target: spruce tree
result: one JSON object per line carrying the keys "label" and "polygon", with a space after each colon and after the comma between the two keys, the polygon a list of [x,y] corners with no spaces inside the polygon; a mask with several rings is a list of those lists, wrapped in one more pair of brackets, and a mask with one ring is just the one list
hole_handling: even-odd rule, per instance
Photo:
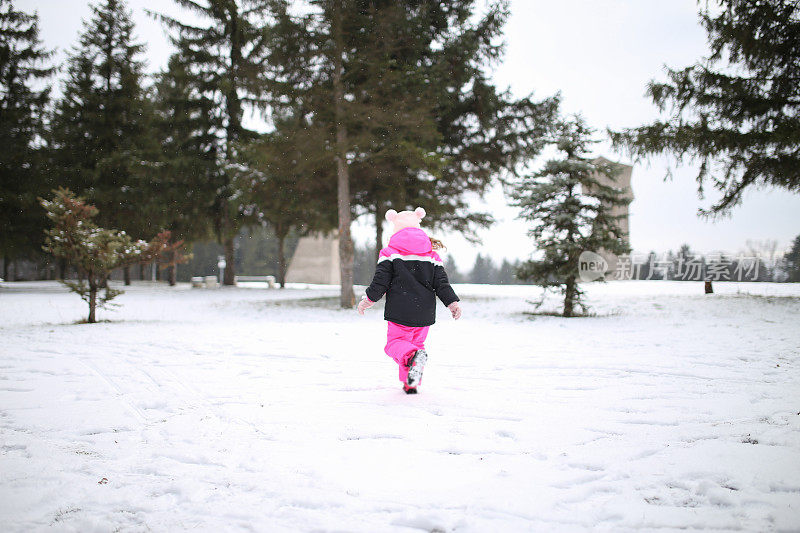
{"label": "spruce tree", "polygon": [[494,267],[490,258],[486,257],[479,253],[476,257],[472,270],[470,273],[470,282],[477,284],[487,284],[492,282]]}
{"label": "spruce tree", "polygon": [[502,40],[503,27],[509,15],[508,1],[502,0],[489,3],[482,18],[475,17],[481,4],[475,0],[460,0],[455,2],[432,2],[441,7],[441,16],[433,20],[442,22],[431,45],[436,49],[431,69],[431,83],[437,90],[434,112],[440,139],[437,152],[446,155],[447,161],[440,178],[431,183],[431,190],[426,192],[432,204],[423,203],[431,218],[443,226],[464,233],[468,237],[474,237],[473,228],[488,226],[494,221],[489,214],[477,212],[469,205],[474,194],[483,194],[496,178],[511,179],[518,176],[518,170],[541,152],[557,118],[559,97],[552,97],[537,101],[532,95],[519,99],[513,98],[509,91],[502,91],[492,84],[490,68],[502,60],[504,46]]}
{"label": "spruce tree", "polygon": [[152,261],[165,252],[172,253],[178,251],[183,242],[171,244],[169,231],[159,233],[152,241],[134,240],[125,232],[99,227],[93,220],[98,214],[98,209],[67,189],[59,188],[51,200],[39,199],[53,225],[46,233],[44,249],[56,257],[65,259],[79,271],[78,281],[61,281],[89,304],[88,323],[96,323],[96,309],[104,307],[122,292],[109,286],[107,281],[111,271],[122,266],[145,261]]}
{"label": "spruce tree", "polygon": [[447,254],[444,258],[444,267],[448,275],[449,280],[453,283],[462,283],[466,281],[458,269],[455,260],[451,254]]}
{"label": "spruce tree", "polygon": [[356,4],[359,16],[356,22],[351,16],[349,28],[351,48],[357,51],[349,56],[347,81],[348,91],[352,96],[353,118],[349,132],[353,147],[351,170],[355,204],[374,217],[376,232],[375,249],[376,256],[382,246],[384,215],[389,207],[402,209],[406,206],[432,206],[432,183],[441,176],[446,157],[436,151],[440,137],[434,115],[434,108],[438,87],[431,80],[433,57],[430,40],[437,34],[432,30],[433,11],[439,8],[430,2],[383,2],[363,1]]}
{"label": "spruce tree", "polygon": [[38,16],[16,10],[10,0],[0,0],[0,228],[0,252],[4,260],[3,278],[8,280],[8,266],[14,258],[40,251],[46,220],[38,207],[36,198],[48,190],[44,167],[44,155],[42,150],[43,118],[49,99],[50,87],[41,85],[54,73],[48,63],[53,53],[44,49],[39,38]]}
{"label": "spruce tree", "polygon": [[530,280],[546,289],[558,288],[564,296],[563,317],[574,317],[576,307],[587,310],[582,298],[583,292],[578,283],[580,254],[585,251],[599,252],[603,251],[618,255],[628,253],[627,238],[620,229],[617,216],[611,215],[611,209],[626,202],[620,189],[602,184],[597,176],[602,175],[614,178],[621,170],[614,165],[590,158],[589,153],[592,143],[592,131],[579,116],[562,123],[557,134],[556,147],[563,155],[560,159],[549,159],[541,170],[514,182],[512,196],[514,205],[521,209],[520,217],[533,223],[529,232],[542,256],[538,259],[527,261],[520,266],[516,276],[522,280]]}
{"label": "spruce tree", "polygon": [[[221,126],[220,116],[215,112],[214,102],[205,94],[196,77],[192,75],[190,66],[184,57],[177,53],[170,57],[166,70],[158,75],[154,89],[154,104],[155,110],[154,131],[161,145],[158,161],[150,175],[150,189],[159,199],[159,205],[165,207],[152,215],[177,238],[192,242],[210,237],[213,231],[213,209],[217,192],[215,187],[219,173],[219,155],[221,151],[219,140],[215,133]],[[176,269],[171,267],[167,272],[170,285],[176,282]]]}
{"label": "spruce tree", "polygon": [[800,234],[794,239],[791,250],[786,253],[784,259],[788,276],[788,281],[795,282],[800,282]]}
{"label": "spruce tree", "polygon": [[348,231],[352,214],[370,213],[376,220],[376,250],[382,246],[381,224],[386,207],[424,206],[434,224],[466,232],[475,226],[491,223],[491,216],[470,211],[466,193],[483,192],[498,174],[512,169],[538,152],[558,101],[552,99],[537,103],[527,99],[518,102],[496,90],[488,80],[487,67],[500,56],[501,46],[497,43],[507,11],[506,2],[494,3],[485,18],[476,17],[476,0],[449,2],[423,1],[309,0],[304,9],[290,10],[289,1],[279,1],[270,63],[279,103],[301,101],[312,118],[311,125],[329,136],[328,151],[311,158],[327,159],[335,171],[330,173],[338,185],[339,228],[342,283],[341,306],[348,306],[353,301],[349,274],[352,270],[352,248]]}
{"label": "spruce tree", "polygon": [[701,11],[700,20],[708,35],[710,55],[688,68],[667,70],[668,81],[649,83],[648,93],[661,112],[667,112],[668,117],[643,126],[611,134],[615,145],[628,148],[632,154],[641,158],[661,154],[673,154],[678,161],[689,160],[699,161],[698,190],[702,199],[705,184],[709,183],[721,193],[721,198],[700,214],[709,215],[724,214],[740,202],[745,190],[765,185],[800,191],[800,51],[800,4],[795,0],[719,0]]}
{"label": "spruce tree", "polygon": [[285,250],[286,239],[291,232],[305,234],[310,232],[331,231],[336,227],[336,191],[332,180],[321,177],[303,161],[304,149],[308,149],[311,142],[304,118],[295,113],[278,120],[274,131],[243,147],[239,152],[239,161],[234,178],[238,189],[248,191],[244,195],[250,206],[249,211],[257,222],[270,225],[278,240],[278,281],[284,289],[287,264]]}
{"label": "spruce tree", "polygon": [[61,99],[56,104],[51,135],[54,163],[53,174],[57,183],[73,189],[99,209],[98,224],[103,227],[115,227],[133,234],[154,233],[159,230],[158,219],[151,216],[162,206],[154,206],[157,197],[150,188],[150,178],[158,146],[152,131],[152,107],[144,87],[145,80],[143,59],[144,45],[135,42],[134,25],[125,3],[120,0],[105,0],[91,7],[92,14],[67,61],[67,75]]}
{"label": "spruce tree", "polygon": [[473,0],[460,0],[456,2],[363,2],[363,50],[352,58],[354,77],[360,84],[353,89],[355,96],[365,94],[360,111],[369,115],[367,131],[370,142],[353,161],[355,201],[376,218],[376,248],[381,247],[383,214],[388,206],[404,207],[425,206],[430,224],[464,233],[469,238],[475,238],[475,228],[491,225],[492,216],[476,211],[470,204],[471,193],[483,194],[497,177],[514,175],[519,165],[538,155],[554,119],[559,99],[551,98],[536,102],[531,96],[517,100],[493,85],[490,69],[502,56],[502,29],[508,14],[508,4],[503,1],[491,3],[482,17],[477,16],[478,3]]}
{"label": "spruce tree", "polygon": [[227,265],[223,284],[233,285],[235,281],[234,239],[246,218],[239,191],[235,188],[231,167],[236,159],[236,145],[256,138],[257,134],[243,125],[245,110],[263,107],[269,84],[268,69],[264,62],[268,53],[269,27],[266,19],[270,11],[271,0],[174,0],[177,4],[203,20],[200,25],[190,24],[162,14],[150,12],[172,30],[172,38],[203,96],[214,102],[220,113],[217,133],[221,140],[218,171],[215,178],[214,188],[217,192],[214,204],[214,216],[217,235],[224,247]]}
{"label": "spruce tree", "polygon": [[356,155],[354,132],[361,128],[368,115],[360,113],[362,109],[353,92],[351,62],[364,49],[357,44],[363,41],[358,28],[363,28],[362,12],[358,10],[358,0],[310,0],[300,14],[294,14],[288,1],[276,0],[273,14],[276,21],[270,44],[271,53],[269,62],[273,79],[272,105],[278,112],[290,113],[299,108],[303,116],[311,117],[308,126],[310,138],[324,140],[316,151],[304,152],[306,163],[318,169],[320,179],[329,179],[336,187],[337,228],[339,244],[340,290],[340,307],[349,308],[356,304],[353,289],[354,248],[350,229],[353,213],[353,198],[355,194],[351,187],[351,164]]}
{"label": "spruce tree", "polygon": [[497,277],[497,282],[500,284],[511,284],[515,283],[516,279],[515,274],[516,269],[514,265],[509,260],[504,258],[498,270]]}

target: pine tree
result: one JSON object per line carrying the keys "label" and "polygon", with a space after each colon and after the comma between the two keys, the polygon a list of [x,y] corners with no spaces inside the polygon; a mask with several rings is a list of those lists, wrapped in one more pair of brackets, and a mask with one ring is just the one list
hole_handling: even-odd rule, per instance
{"label": "pine tree", "polygon": [[163,22],[173,33],[172,40],[186,62],[187,70],[195,78],[195,85],[202,91],[201,95],[214,102],[220,113],[217,133],[222,141],[215,187],[217,193],[214,204],[216,232],[225,249],[226,264],[224,284],[233,285],[235,281],[234,239],[245,220],[244,207],[239,200],[241,191],[235,189],[231,166],[235,164],[235,152],[238,143],[254,139],[257,135],[243,125],[245,109],[263,106],[270,82],[267,78],[268,70],[264,62],[268,54],[269,28],[265,20],[270,11],[271,0],[174,0],[178,5],[202,19],[203,24],[195,25],[161,14],[148,12]]}
{"label": "pine tree", "polygon": [[674,273],[674,279],[681,281],[686,281],[686,270],[683,265],[694,258],[694,253],[691,249],[689,244],[687,243],[681,245],[677,253],[673,263],[672,269]]}
{"label": "pine tree", "polygon": [[[278,279],[279,275],[279,261],[278,240],[272,228],[268,225],[254,225],[243,228],[237,239],[237,255],[242,258],[238,271],[243,275],[271,275]],[[284,257],[290,257],[295,250],[300,236],[295,232],[290,232],[284,243]],[[213,257],[204,257],[201,251],[200,259],[213,260],[213,271],[216,267],[218,253],[214,253]],[[201,262],[193,272],[202,273],[205,269]],[[204,245],[198,245],[198,251]]]}
{"label": "pine tree", "polygon": [[699,161],[698,190],[702,199],[705,184],[710,182],[723,196],[708,209],[699,211],[705,215],[724,214],[741,201],[744,190],[764,185],[780,187],[796,192],[800,191],[800,58],[800,4],[795,0],[718,0],[719,9],[707,5],[700,13],[701,22],[707,33],[711,50],[708,57],[687,68],[667,71],[668,82],[650,82],[647,93],[662,112],[669,111],[669,117],[647,125],[611,134],[615,145],[627,147],[633,155],[641,158],[659,154],[674,154],[679,162],[686,159]]}
{"label": "pine tree", "polygon": [[475,262],[469,276],[470,283],[481,284],[487,284],[492,282],[494,267],[490,258],[486,257],[479,253],[476,257]]}
{"label": "pine tree", "polygon": [[497,283],[502,284],[514,284],[516,281],[515,273],[516,269],[514,265],[509,260],[504,258],[504,259],[499,268],[497,274]]}
{"label": "pine tree", "polygon": [[[383,215],[387,207],[426,207],[428,221],[436,226],[461,232],[472,239],[476,228],[491,225],[490,214],[477,212],[469,203],[470,193],[483,194],[497,176],[514,174],[519,163],[529,160],[540,152],[545,136],[552,124],[559,100],[552,98],[537,102],[530,97],[517,100],[496,88],[489,79],[488,68],[502,57],[501,31],[508,15],[507,1],[492,2],[482,17],[478,16],[478,3],[473,0],[461,0],[449,3],[408,1],[381,3],[365,2],[366,43],[359,59],[353,60],[356,79],[363,83],[353,93],[369,95],[363,103],[370,118],[370,144],[366,146],[364,159],[355,158],[353,171],[357,202],[376,218],[376,246],[381,246]],[[365,173],[369,180],[358,181]]]}
{"label": "pine tree", "polygon": [[470,211],[466,193],[483,192],[495,177],[538,152],[558,100],[552,99],[537,104],[529,99],[514,102],[507,93],[499,93],[488,80],[487,67],[499,57],[501,46],[496,41],[507,13],[506,1],[493,4],[484,18],[477,17],[476,0],[375,2],[371,0],[310,0],[299,10],[303,15],[291,14],[288,1],[279,2],[270,62],[280,103],[300,101],[312,118],[311,127],[318,128],[329,137],[327,152],[312,157],[329,160],[338,186],[340,265],[342,277],[341,306],[349,306],[353,300],[349,282],[353,252],[348,230],[353,212],[370,213],[376,221],[376,249],[381,247],[383,213],[390,204],[396,208],[423,206],[435,224],[467,232],[475,225],[487,225],[492,219],[487,215]]}
{"label": "pine tree", "polygon": [[539,154],[551,132],[557,116],[559,101],[558,96],[537,101],[531,96],[515,100],[508,91],[501,91],[492,84],[488,69],[502,59],[504,46],[501,40],[503,28],[509,14],[508,2],[504,0],[489,3],[482,18],[475,17],[480,4],[474,0],[460,0],[456,2],[440,3],[442,12],[437,19],[441,26],[434,42],[439,44],[431,71],[431,84],[438,88],[434,109],[440,141],[436,152],[447,155],[447,162],[440,177],[432,183],[432,190],[427,194],[434,204],[423,203],[431,218],[443,226],[464,233],[468,238],[474,237],[473,228],[488,226],[494,221],[489,214],[477,212],[471,206],[471,193],[483,194],[497,177],[511,180],[518,175],[519,165],[526,163]]}
{"label": "pine tree", "polygon": [[784,256],[788,277],[788,281],[795,282],[800,282],[800,234],[794,239],[791,250]]}
{"label": "pine tree", "polygon": [[444,259],[444,267],[448,275],[448,277],[451,283],[464,283],[465,281],[464,277],[458,269],[455,260],[451,254],[448,254]]}
{"label": "pine tree", "polygon": [[[89,307],[88,323],[96,323],[96,308],[102,307],[123,292],[112,288],[106,283],[111,271],[124,265],[153,260],[165,252],[171,253],[177,251],[183,243],[169,244],[170,232],[161,232],[150,242],[139,240],[135,241],[123,231],[105,229],[96,225],[93,219],[98,215],[98,209],[66,189],[61,188],[56,191],[52,200],[39,199],[54,227],[47,231],[44,249],[56,257],[65,259],[79,271],[79,281],[61,281],[88,303]],[[104,294],[99,293],[104,286]]]}
{"label": "pine tree", "polygon": [[299,10],[304,14],[296,15],[287,0],[276,0],[273,13],[276,20],[271,47],[270,65],[274,79],[274,90],[272,104],[279,113],[290,114],[299,110],[302,117],[309,117],[308,132],[318,149],[304,152],[305,163],[314,168],[319,179],[327,179],[336,184],[340,278],[340,307],[349,308],[356,304],[353,289],[354,248],[350,229],[353,213],[353,199],[355,192],[351,187],[351,162],[356,156],[354,133],[363,123],[365,115],[359,113],[360,107],[352,87],[350,63],[363,49],[357,45],[362,38],[356,29],[361,27],[362,19],[357,0],[309,0],[308,4]]}
{"label": "pine tree", "polygon": [[434,213],[433,191],[433,184],[441,175],[447,158],[436,150],[440,139],[434,114],[438,86],[431,80],[434,57],[430,44],[436,35],[436,24],[442,6],[433,2],[384,2],[363,1],[354,3],[360,17],[348,20],[348,42],[357,52],[350,55],[345,78],[353,103],[350,107],[353,115],[349,132],[354,154],[351,163],[351,172],[354,202],[374,218],[376,231],[375,245],[376,257],[382,246],[384,215],[389,207],[426,206]]}
{"label": "pine tree", "polygon": [[356,304],[353,289],[353,277],[354,247],[351,235],[351,222],[352,216],[350,178],[348,155],[350,148],[346,122],[348,118],[344,79],[346,55],[347,51],[344,33],[346,0],[317,0],[317,5],[321,8],[327,23],[330,46],[321,48],[323,52],[321,56],[332,69],[330,75],[335,137],[333,156],[336,167],[339,253],[340,261],[340,307],[351,308]]}
{"label": "pine tree", "polygon": [[[221,149],[219,141],[215,133],[221,127],[220,118],[215,112],[214,102],[207,96],[192,74],[185,58],[178,53],[170,57],[166,70],[158,75],[154,90],[155,119],[154,130],[161,145],[158,163],[150,175],[150,188],[159,200],[159,211],[151,215],[161,221],[161,226],[171,231],[175,237],[191,242],[211,237],[213,224],[213,208],[217,192],[215,187],[219,171],[218,160]],[[175,268],[170,268],[167,275],[171,285],[175,283],[177,274]]]}
{"label": "pine tree", "polygon": [[656,267],[657,260],[657,255],[655,251],[650,251],[640,271],[640,279],[645,280],[649,280],[660,279],[661,274]]}
{"label": "pine tree", "polygon": [[542,255],[542,259],[526,261],[520,267],[516,275],[523,280],[531,280],[545,288],[559,288],[564,296],[563,317],[574,316],[576,306],[585,312],[586,308],[582,300],[583,292],[579,286],[579,256],[584,251],[603,251],[618,255],[629,252],[625,236],[619,228],[618,217],[611,215],[611,207],[625,203],[620,189],[603,185],[597,177],[601,174],[611,177],[618,175],[620,169],[614,165],[592,160],[588,154],[592,143],[592,131],[579,116],[560,125],[556,145],[564,157],[547,161],[541,170],[513,183],[513,204],[521,209],[520,217],[534,224],[529,232]]}
{"label": "pine tree", "polygon": [[286,239],[291,232],[307,233],[331,231],[336,225],[336,212],[333,208],[336,195],[332,180],[321,178],[303,162],[303,149],[308,147],[311,141],[303,118],[296,114],[279,120],[274,131],[243,147],[239,154],[240,166],[236,169],[235,182],[240,190],[247,191],[245,198],[251,202],[248,210],[259,223],[269,224],[278,239],[278,281],[284,289],[287,264],[285,250]]}
{"label": "pine tree", "polygon": [[133,234],[154,233],[159,230],[156,220],[151,215],[157,210],[150,204],[156,200],[149,183],[158,145],[151,131],[153,112],[144,88],[145,77],[143,60],[144,46],[135,42],[134,25],[125,3],[120,0],[105,0],[91,7],[92,14],[67,62],[67,74],[62,97],[56,105],[51,134],[54,162],[53,172],[58,183],[69,186],[99,208],[98,223],[105,227],[113,226]]}
{"label": "pine tree", "polygon": [[8,266],[13,258],[40,250],[46,221],[37,205],[36,198],[48,190],[43,163],[44,156],[42,152],[43,118],[49,99],[50,87],[38,87],[52,75],[54,69],[47,65],[53,53],[44,49],[39,38],[38,17],[15,9],[10,0],[0,0],[0,148],[0,252],[4,260],[3,278],[8,280]]}

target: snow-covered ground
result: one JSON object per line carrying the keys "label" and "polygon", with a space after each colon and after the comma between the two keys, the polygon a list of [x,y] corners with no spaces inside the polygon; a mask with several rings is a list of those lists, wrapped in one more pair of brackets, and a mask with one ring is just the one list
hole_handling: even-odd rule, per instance
{"label": "snow-covered ground", "polygon": [[87,311],[84,302],[55,283],[0,283],[0,531],[52,530],[65,531],[522,531],[647,530],[800,531],[800,285],[715,283],[716,295],[705,296],[697,283],[615,282],[587,287],[595,317],[569,319],[526,314],[540,290],[525,286],[460,286],[465,317],[455,323],[441,307],[428,341],[430,360],[419,396],[402,394],[395,364],[382,352],[385,331],[380,304],[363,316],[336,308],[336,287],[294,288],[282,291],[251,288],[209,290],[136,284],[118,299],[120,309],[99,312],[100,324],[78,324]]}

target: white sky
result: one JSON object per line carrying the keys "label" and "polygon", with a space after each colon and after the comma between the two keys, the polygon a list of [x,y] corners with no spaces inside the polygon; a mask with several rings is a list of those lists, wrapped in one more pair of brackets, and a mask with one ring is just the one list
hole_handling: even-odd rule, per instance
{"label": "white sky", "polygon": [[[509,87],[518,97],[533,92],[541,98],[561,91],[564,113],[580,113],[602,135],[607,127],[615,129],[640,125],[658,116],[655,108],[644,95],[648,80],[662,78],[664,64],[676,68],[690,65],[707,52],[704,33],[698,24],[696,0],[511,0],[512,15],[506,27],[507,51],[504,63],[495,70],[494,77],[499,88]],[[702,252],[722,250],[732,253],[743,251],[747,240],[776,239],[782,251],[800,231],[800,196],[779,190],[750,190],[730,218],[710,222],[697,217],[697,207],[708,207],[713,199],[700,200],[696,195],[695,167],[678,167],[671,182],[663,182],[669,163],[659,159],[634,166],[632,183],[635,199],[630,207],[631,244],[636,251],[677,249],[683,242]],[[441,235],[462,271],[468,269],[479,251],[499,262],[503,258],[526,258],[534,250],[523,222],[516,220],[515,209],[508,207],[501,191],[493,190],[484,201],[499,223],[481,234],[483,246],[473,246],[457,235]],[[15,7],[40,13],[42,39],[48,47],[58,49],[58,60],[73,46],[82,27],[81,21],[89,15],[88,2],[81,0],[16,0]],[[160,24],[145,15],[144,7],[164,12],[181,13],[169,0],[127,0],[134,14],[139,40],[148,44],[147,60],[150,72],[164,67],[171,49]],[[371,241],[374,230],[358,222],[354,227],[355,238],[361,242]],[[597,154],[625,162],[623,158],[600,145]]]}

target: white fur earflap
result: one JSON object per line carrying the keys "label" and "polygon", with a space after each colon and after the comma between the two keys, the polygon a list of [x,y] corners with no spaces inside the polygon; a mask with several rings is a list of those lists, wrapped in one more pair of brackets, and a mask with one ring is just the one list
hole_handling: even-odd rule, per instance
{"label": "white fur earflap", "polygon": [[421,207],[417,207],[414,212],[418,217],[420,219],[424,218],[426,214],[426,211]]}
{"label": "white fur earflap", "polygon": [[397,211],[393,209],[389,209],[386,213],[385,215],[385,219],[390,222],[392,222],[397,216]]}

